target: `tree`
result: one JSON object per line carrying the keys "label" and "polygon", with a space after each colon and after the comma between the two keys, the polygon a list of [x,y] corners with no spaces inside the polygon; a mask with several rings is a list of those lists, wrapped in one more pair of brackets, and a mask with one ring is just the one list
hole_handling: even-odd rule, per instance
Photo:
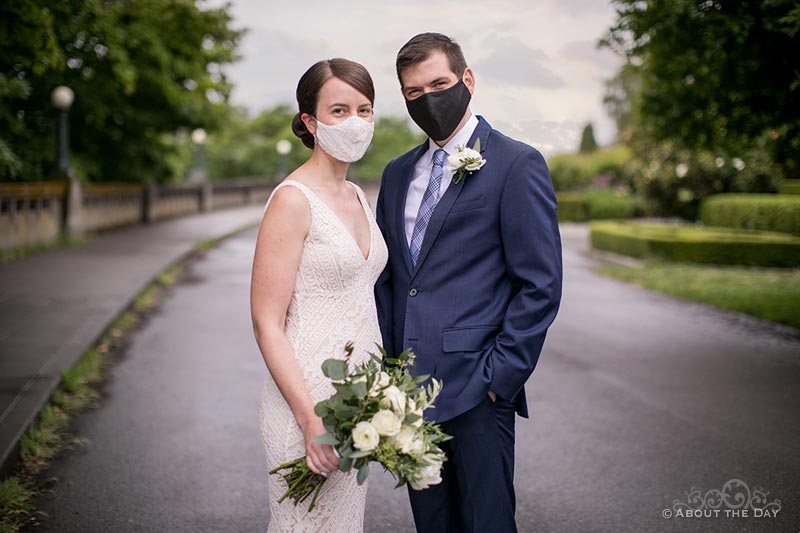
{"label": "tree", "polygon": [[597,150],[598,146],[595,139],[593,131],[593,125],[589,122],[584,128],[582,132],[581,141],[579,149],[579,153],[590,153]]}
{"label": "tree", "polygon": [[800,177],[800,73],[794,51],[800,49],[800,7],[795,0],[656,0],[644,2],[637,0],[614,0],[619,18],[601,43],[627,57],[630,70],[634,70],[641,80],[641,91],[634,103],[642,132],[656,140],[673,142],[690,148],[735,154],[761,141],[777,163],[792,177]]}
{"label": "tree", "polygon": [[[280,159],[276,151],[277,142],[283,138],[293,145],[287,161],[287,170],[290,172],[307,160],[311,153],[291,131],[291,121],[296,111],[286,105],[279,105],[271,109],[264,111],[251,120],[242,109],[234,110],[226,116],[218,130],[210,135],[206,144],[207,164],[210,177],[215,180],[220,180],[248,176],[257,176],[275,179],[278,175]],[[386,165],[389,161],[425,140],[425,135],[413,133],[406,118],[382,117],[377,120],[372,143],[364,157],[350,166],[349,176],[362,180],[379,180]]]}
{"label": "tree", "polygon": [[425,140],[425,136],[412,130],[409,126],[409,122],[406,118],[390,117],[382,117],[377,120],[372,143],[363,159],[352,165],[350,172],[354,177],[365,180],[380,180],[385,166],[392,160]]}
{"label": "tree", "polygon": [[72,158],[80,176],[95,181],[168,181],[175,178],[169,162],[178,148],[173,135],[181,128],[214,127],[224,113],[231,87],[220,67],[238,58],[235,52],[243,32],[232,28],[227,8],[201,10],[194,0],[137,0],[133,1],[67,0],[56,2],[41,0],[5,0],[0,8],[0,179],[32,180],[46,177],[52,165],[53,111],[49,101],[51,89],[62,84],[70,86],[76,94],[70,117]]}

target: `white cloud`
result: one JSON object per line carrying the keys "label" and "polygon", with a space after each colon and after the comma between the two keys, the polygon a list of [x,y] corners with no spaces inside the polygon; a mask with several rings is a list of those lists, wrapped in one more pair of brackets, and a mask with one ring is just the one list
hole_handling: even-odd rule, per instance
{"label": "white cloud", "polygon": [[500,36],[492,39],[490,54],[474,64],[475,70],[487,76],[490,81],[503,82],[530,87],[539,87],[553,89],[561,87],[565,84],[556,74],[544,65],[548,60],[547,56],[542,51],[531,48],[513,36],[508,37]]}
{"label": "white cloud", "polygon": [[[594,44],[614,21],[614,8],[604,0],[496,0],[489,2],[474,0],[453,1],[391,0],[376,3],[365,0],[342,0],[335,2],[316,0],[280,4],[258,0],[232,0],[235,25],[250,28],[241,46],[242,61],[224,69],[236,86],[231,100],[256,112],[283,103],[295,106],[294,93],[300,75],[317,60],[340,56],[360,62],[370,71],[376,85],[376,115],[406,116],[393,64],[397,50],[412,36],[423,31],[438,31],[454,37],[461,45],[478,82],[472,108],[505,133],[534,145],[547,155],[560,151],[574,151],[582,125],[592,120],[599,143],[609,143],[613,137],[613,123],[604,113],[602,105],[603,81],[613,75],[620,63],[607,51],[594,50]],[[223,5],[226,0],[207,0],[203,5],[213,7]]]}

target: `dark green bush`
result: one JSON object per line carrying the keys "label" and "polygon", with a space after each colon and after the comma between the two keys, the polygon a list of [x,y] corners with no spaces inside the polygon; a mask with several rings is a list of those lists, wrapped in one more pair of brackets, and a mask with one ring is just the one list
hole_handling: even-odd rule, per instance
{"label": "dark green bush", "polygon": [[701,204],[701,219],[705,225],[745,229],[784,232],[800,236],[800,196],[791,195],[751,194],[722,194],[709,197]]}
{"label": "dark green bush", "polygon": [[648,144],[637,148],[637,156],[633,161],[634,190],[655,208],[651,214],[661,216],[677,216],[693,221],[697,219],[701,202],[707,196],[723,193],[775,193],[782,177],[782,172],[770,159],[768,152],[756,143],[748,149],[733,155],[686,148],[667,142],[657,144]]}
{"label": "dark green bush", "polygon": [[800,238],[788,234],[723,228],[702,228],[686,225],[671,225],[635,222],[591,222],[590,235],[592,248],[640,258],[655,258],[683,262],[782,267],[800,267]]}

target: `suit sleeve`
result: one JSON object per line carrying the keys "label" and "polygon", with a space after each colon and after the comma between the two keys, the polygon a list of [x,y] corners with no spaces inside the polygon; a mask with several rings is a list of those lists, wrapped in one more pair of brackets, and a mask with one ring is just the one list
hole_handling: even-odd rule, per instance
{"label": "suit sleeve", "polygon": [[528,150],[516,159],[505,182],[500,203],[500,227],[507,273],[517,291],[507,310],[502,327],[488,360],[491,379],[491,390],[504,399],[511,400],[516,397],[533,371],[543,346],[547,330],[555,318],[561,300],[562,274],[561,242],[556,214],[556,200],[546,163],[538,151]]}
{"label": "suit sleeve", "polygon": [[[393,352],[393,333],[392,329],[393,319],[393,302],[391,276],[391,257],[375,284],[375,296],[379,323],[381,332],[383,347],[390,357],[397,356]],[[386,178],[391,162],[384,170],[376,206],[376,220],[384,239],[388,245],[389,239],[387,228],[385,208],[386,200]]]}

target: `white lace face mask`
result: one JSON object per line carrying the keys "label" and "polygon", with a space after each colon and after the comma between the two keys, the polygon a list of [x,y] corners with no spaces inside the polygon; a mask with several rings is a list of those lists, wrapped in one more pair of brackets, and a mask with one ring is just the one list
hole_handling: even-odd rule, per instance
{"label": "white lace face mask", "polygon": [[361,159],[369,146],[373,136],[374,128],[374,123],[354,116],[334,125],[327,125],[317,120],[317,128],[314,141],[327,153],[338,160],[349,163]]}

